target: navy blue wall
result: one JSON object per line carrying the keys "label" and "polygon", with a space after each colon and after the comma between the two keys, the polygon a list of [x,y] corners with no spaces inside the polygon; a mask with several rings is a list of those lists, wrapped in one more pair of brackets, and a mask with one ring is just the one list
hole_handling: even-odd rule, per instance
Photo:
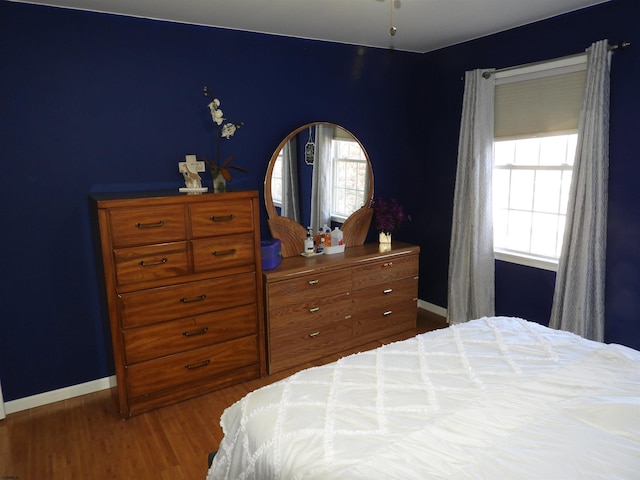
{"label": "navy blue wall", "polygon": [[[624,40],[632,42],[631,48],[615,53],[612,60],[611,87],[609,215],[606,283],[606,323],[605,340],[640,348],[640,190],[637,186],[640,170],[637,151],[640,116],[640,90],[637,85],[640,71],[640,3],[635,0],[616,0],[604,4],[426,54],[423,58],[423,93],[424,117],[422,121],[421,162],[405,167],[412,178],[423,180],[408,182],[406,197],[414,212],[415,221],[411,224],[411,240],[420,244],[423,249],[420,272],[420,298],[445,307],[447,300],[447,274],[452,207],[464,72],[472,69],[492,67],[500,68],[575,54],[582,51],[595,41],[608,38],[612,44]],[[513,315],[548,324],[556,273],[497,261],[496,266],[496,314]]]}
{"label": "navy blue wall", "polygon": [[[295,128],[312,121],[331,121],[342,125],[361,139],[371,156],[382,192],[391,193],[397,179],[386,163],[396,153],[408,159],[416,133],[417,108],[413,99],[419,86],[420,55],[390,51],[67,10],[0,1],[0,91],[2,171],[0,185],[3,233],[0,248],[5,254],[1,277],[0,378],[7,401],[112,375],[113,367],[92,242],[87,195],[92,192],[174,188],[184,185],[176,165],[187,154],[209,155],[213,152],[211,122],[202,88],[207,84],[220,99],[228,120],[243,121],[245,125],[224,147],[222,155],[233,155],[235,164],[248,168],[249,174],[235,174],[230,188],[261,190],[268,160],[280,141]],[[263,215],[263,238],[268,235]]]}
{"label": "navy blue wall", "polygon": [[[420,298],[445,307],[451,211],[464,70],[489,66],[499,67],[575,53],[601,38],[632,41],[635,46],[614,56],[612,85],[611,162],[607,340],[640,347],[638,319],[640,282],[639,197],[633,181],[640,173],[633,151],[640,112],[638,92],[631,75],[639,75],[638,6],[636,0],[623,0],[423,55],[136,19],[0,1],[0,156],[2,163],[0,194],[3,231],[0,247],[5,256],[0,281],[0,376],[6,401],[113,375],[109,338],[101,298],[87,199],[89,192],[176,188],[183,183],[176,166],[187,154],[210,155],[212,135],[202,87],[207,84],[221,100],[226,117],[246,123],[222,151],[250,173],[235,175],[230,188],[262,190],[263,176],[272,151],[287,133],[309,121],[332,121],[345,127],[361,140],[370,155],[375,174],[376,195],[400,198],[415,219],[396,237],[422,245]],[[497,270],[497,313],[520,315],[544,322],[549,312],[554,274],[501,263]],[[268,236],[263,214],[262,235]]]}

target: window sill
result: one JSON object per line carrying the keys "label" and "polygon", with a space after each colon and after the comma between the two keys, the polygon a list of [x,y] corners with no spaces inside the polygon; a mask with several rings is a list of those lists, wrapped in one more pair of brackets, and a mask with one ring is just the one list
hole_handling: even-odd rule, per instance
{"label": "window sill", "polygon": [[508,262],[542,269],[557,272],[558,268],[558,262],[554,260],[522,254],[498,250],[494,250],[494,259]]}

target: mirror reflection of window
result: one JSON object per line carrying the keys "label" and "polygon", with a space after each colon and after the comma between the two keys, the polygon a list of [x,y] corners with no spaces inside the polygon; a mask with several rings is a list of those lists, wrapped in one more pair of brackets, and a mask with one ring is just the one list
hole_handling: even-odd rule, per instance
{"label": "mirror reflection of window", "polygon": [[283,180],[282,176],[283,164],[283,151],[281,150],[274,164],[271,180],[271,189],[272,197],[274,205],[278,208],[282,208],[282,202]]}
{"label": "mirror reflection of window", "polygon": [[332,140],[333,173],[332,178],[332,199],[331,214],[332,220],[341,223],[352,213],[364,205],[366,196],[366,188],[368,184],[368,167],[367,160],[360,145],[354,140],[337,137]]}

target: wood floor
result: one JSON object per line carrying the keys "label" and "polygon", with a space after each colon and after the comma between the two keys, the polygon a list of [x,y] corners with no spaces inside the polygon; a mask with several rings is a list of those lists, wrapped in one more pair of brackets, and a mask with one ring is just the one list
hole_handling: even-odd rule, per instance
{"label": "wood floor", "polygon": [[[207,472],[207,454],[216,449],[223,436],[218,422],[224,409],[254,389],[285,377],[294,370],[234,386],[125,420],[119,418],[111,391],[106,390],[10,415],[0,422],[0,480],[65,480],[69,479],[96,480],[177,480],[186,479],[203,480]],[[446,326],[443,318],[423,310],[419,310],[417,328],[366,346],[372,348],[384,343],[401,340],[423,332]]]}

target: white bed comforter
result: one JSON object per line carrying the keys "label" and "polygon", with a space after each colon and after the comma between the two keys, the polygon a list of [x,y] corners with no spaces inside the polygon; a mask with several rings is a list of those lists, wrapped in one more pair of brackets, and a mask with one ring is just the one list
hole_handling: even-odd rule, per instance
{"label": "white bed comforter", "polygon": [[640,479],[640,352],[618,345],[606,345],[520,319],[495,317],[471,321],[344,358],[332,364],[306,370],[253,392],[223,412],[221,424],[225,435],[206,479],[367,479],[539,479]]}

